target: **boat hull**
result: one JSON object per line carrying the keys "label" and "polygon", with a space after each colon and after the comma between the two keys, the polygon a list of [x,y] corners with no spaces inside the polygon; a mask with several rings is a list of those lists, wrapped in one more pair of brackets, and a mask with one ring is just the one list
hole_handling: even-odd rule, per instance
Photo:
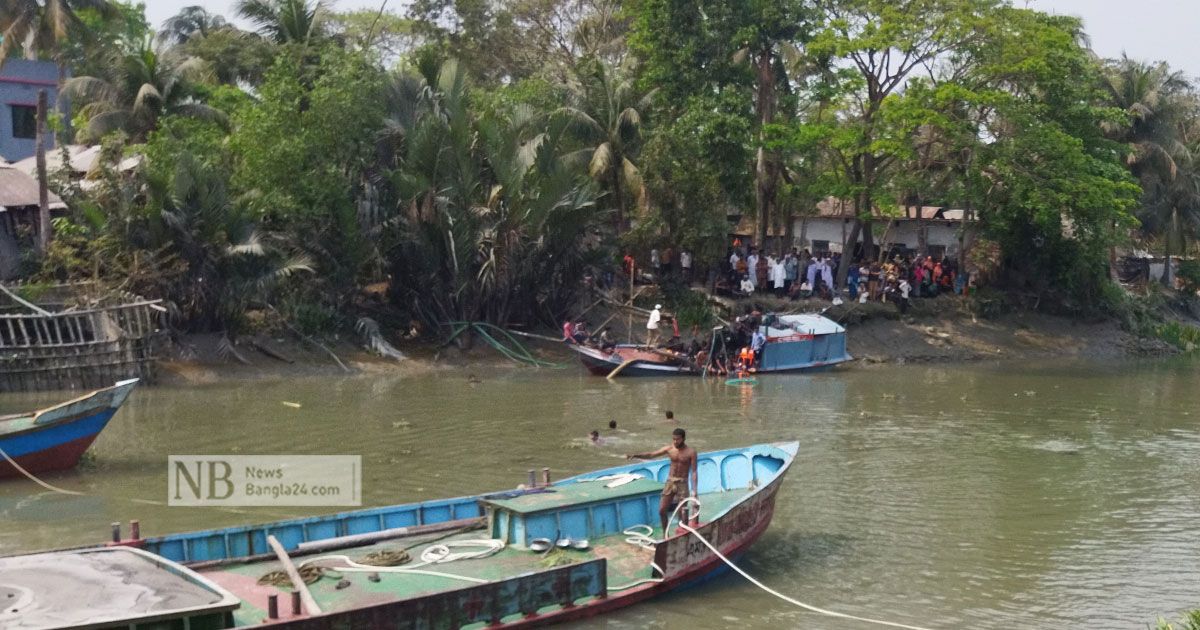
{"label": "boat hull", "polygon": [[0,427],[9,429],[0,435],[0,448],[8,458],[0,456],[0,479],[24,476],[8,459],[30,473],[49,472],[73,468],[113,417],[135,383],[135,379],[29,415],[0,422]]}
{"label": "boat hull", "polygon": [[[767,364],[754,370],[755,374],[782,373],[814,373],[827,371],[842,363],[853,360],[848,354],[830,359],[796,364],[789,364],[774,360]],[[645,377],[650,376],[703,376],[702,372],[679,366],[647,361],[635,360],[620,371],[617,376]],[[579,355],[581,362],[590,373],[601,376],[607,376],[623,363],[619,354],[606,355],[593,348],[577,346],[569,346]]]}
{"label": "boat hull", "polygon": [[[760,445],[699,454],[697,490],[703,505],[695,534],[680,527],[648,548],[629,545],[627,528],[655,522],[661,483],[669,474],[669,460],[642,461],[560,480],[541,492],[517,490],[244,526],[120,542],[178,564],[241,600],[240,607],[216,627],[264,627],[320,630],[454,628],[483,623],[489,627],[524,628],[578,620],[607,613],[715,577],[728,567],[697,535],[710,542],[727,558],[739,558],[771,524],[778,493],[798,451],[798,443]],[[289,612],[281,605],[278,619],[269,613],[272,596],[283,605],[288,591],[258,583],[262,570],[277,570],[276,551],[268,551],[265,540],[295,556],[323,554],[336,548],[354,557],[372,546],[359,546],[357,538],[374,532],[396,536],[396,526],[437,527],[439,531],[461,530],[464,520],[486,525],[492,538],[516,547],[510,556],[497,555],[500,571],[465,564],[444,569],[476,583],[459,588],[434,587],[391,576],[353,583],[345,589],[318,582],[312,589],[324,612]],[[593,551],[576,562],[547,569],[521,548],[545,526],[559,528],[564,536],[577,541],[583,534],[594,543]],[[639,477],[608,485],[606,480],[627,475]],[[318,541],[326,547],[304,549]]]}
{"label": "boat hull", "polygon": [[[656,545],[654,561],[663,571],[661,581],[633,587],[618,593],[564,606],[548,612],[535,612],[520,618],[494,622],[487,627],[510,628],[532,628],[584,619],[612,612],[669,592],[694,586],[724,573],[729,566],[690,532],[677,527],[676,534]],[[402,601],[332,614],[267,622],[262,627],[314,630],[334,630],[344,628],[383,630],[425,627],[418,620],[429,615],[430,610],[451,610],[458,601],[486,609],[489,595],[483,587],[476,587],[480,595],[447,594],[443,601]],[[696,528],[697,533],[717,547],[726,558],[738,558],[748,550],[768,528],[773,517],[777,495],[789,467],[789,461],[768,484],[758,489],[715,519]],[[553,587],[556,593],[568,593],[571,588],[567,576],[560,576]]]}

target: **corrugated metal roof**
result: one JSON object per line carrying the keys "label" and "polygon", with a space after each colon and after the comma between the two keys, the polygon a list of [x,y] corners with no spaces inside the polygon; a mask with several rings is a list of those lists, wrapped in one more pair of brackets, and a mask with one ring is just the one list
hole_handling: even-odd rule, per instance
{"label": "corrugated metal roof", "polygon": [[[9,165],[0,165],[0,209],[6,209],[11,207],[38,206],[39,200],[37,180]],[[49,195],[50,207],[60,209],[67,207],[60,198],[52,192]]]}
{"label": "corrugated metal roof", "polygon": [[[85,174],[92,170],[101,152],[101,147],[97,145],[90,146],[84,145],[70,145],[66,147],[72,172],[79,175]],[[47,172],[53,172],[62,168],[62,149],[55,148],[46,151]],[[31,176],[36,176],[36,156],[32,156],[13,163],[14,167]]]}

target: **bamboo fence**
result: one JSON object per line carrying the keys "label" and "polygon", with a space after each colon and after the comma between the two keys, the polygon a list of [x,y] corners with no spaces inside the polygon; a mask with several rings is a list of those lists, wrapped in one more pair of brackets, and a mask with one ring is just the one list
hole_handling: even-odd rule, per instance
{"label": "bamboo fence", "polygon": [[57,389],[79,389],[109,386],[118,380],[136,377],[152,381],[154,376],[154,343],[159,326],[160,300],[137,299],[126,303],[50,313],[0,312],[0,392]]}

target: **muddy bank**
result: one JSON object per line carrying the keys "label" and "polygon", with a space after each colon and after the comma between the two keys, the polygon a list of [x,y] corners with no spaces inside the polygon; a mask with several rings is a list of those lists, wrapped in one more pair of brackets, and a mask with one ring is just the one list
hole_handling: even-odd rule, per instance
{"label": "muddy bank", "polygon": [[326,350],[290,336],[271,336],[257,335],[239,339],[231,348],[216,334],[194,334],[184,336],[167,345],[158,364],[156,384],[173,385],[199,384],[245,380],[320,377],[374,374],[402,377],[444,372],[451,373],[506,369],[514,366],[485,347],[475,347],[465,351],[453,346],[442,348],[430,343],[394,343],[408,357],[402,361],[375,355],[351,339],[322,340]]}
{"label": "muddy bank", "polygon": [[[891,304],[845,305],[828,309],[828,303],[789,303],[794,311],[821,312],[847,326],[848,348],[857,365],[933,362],[949,363],[988,360],[1065,359],[1093,359],[1114,360],[1174,354],[1179,350],[1165,342],[1129,334],[1115,320],[1090,322],[1032,312],[1016,312],[989,319],[981,319],[961,309],[952,298],[926,301],[902,316]],[[188,335],[169,345],[159,365],[158,383],[172,385],[213,383],[224,381],[375,374],[402,377],[442,372],[467,376],[523,368],[482,343],[468,349],[425,342],[393,342],[408,358],[402,361],[376,356],[350,338],[324,340],[329,352],[293,337],[260,335],[240,339],[231,350],[215,335]],[[552,342],[522,339],[528,349],[542,360],[574,363],[574,356]],[[628,335],[622,325],[618,339]],[[329,353],[336,354],[344,369]]]}
{"label": "muddy bank", "polygon": [[860,361],[868,363],[931,362],[961,362],[987,360],[1061,359],[1066,358],[1109,360],[1175,354],[1178,350],[1165,342],[1136,336],[1124,331],[1116,321],[1086,322],[1036,313],[1017,313],[986,320],[964,316],[908,316],[894,319],[872,318],[846,326],[850,354]]}

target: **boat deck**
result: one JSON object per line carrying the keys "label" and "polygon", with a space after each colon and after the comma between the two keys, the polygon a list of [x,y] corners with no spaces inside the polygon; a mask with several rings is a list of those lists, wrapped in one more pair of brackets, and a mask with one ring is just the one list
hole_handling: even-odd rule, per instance
{"label": "boat deck", "polygon": [[[589,540],[590,548],[585,550],[555,548],[541,554],[520,546],[509,546],[488,557],[424,566],[419,569],[489,581],[499,581],[530,572],[544,571],[560,564],[580,563],[601,558],[606,559],[608,591],[618,592],[653,577],[651,565],[655,551],[626,542],[624,533]],[[373,573],[342,571],[328,567],[321,578],[308,587],[323,613],[335,612],[440,593],[478,585],[474,582],[427,574],[379,571],[377,582]],[[199,570],[202,576],[237,596],[243,603],[233,614],[237,626],[260,626],[267,617],[268,597],[277,594],[281,621],[293,618],[290,606],[291,588],[258,584],[259,578],[268,573],[283,570],[281,563],[273,559],[225,565]],[[405,550],[412,556],[411,562],[395,568],[403,569],[419,563],[422,551],[433,544],[488,538],[487,529],[408,537],[319,554],[293,556],[297,567],[331,556],[343,556],[362,564],[370,564],[366,558],[369,554]],[[750,488],[700,494],[703,521],[717,515],[746,497]],[[521,504],[563,502],[567,497],[535,494],[522,497]],[[329,560],[318,564],[344,566],[344,562]],[[655,525],[653,536],[659,539],[663,532]],[[641,483],[635,482],[628,491],[636,491]],[[451,547],[452,552],[473,550]],[[585,498],[571,496],[571,502]]]}

